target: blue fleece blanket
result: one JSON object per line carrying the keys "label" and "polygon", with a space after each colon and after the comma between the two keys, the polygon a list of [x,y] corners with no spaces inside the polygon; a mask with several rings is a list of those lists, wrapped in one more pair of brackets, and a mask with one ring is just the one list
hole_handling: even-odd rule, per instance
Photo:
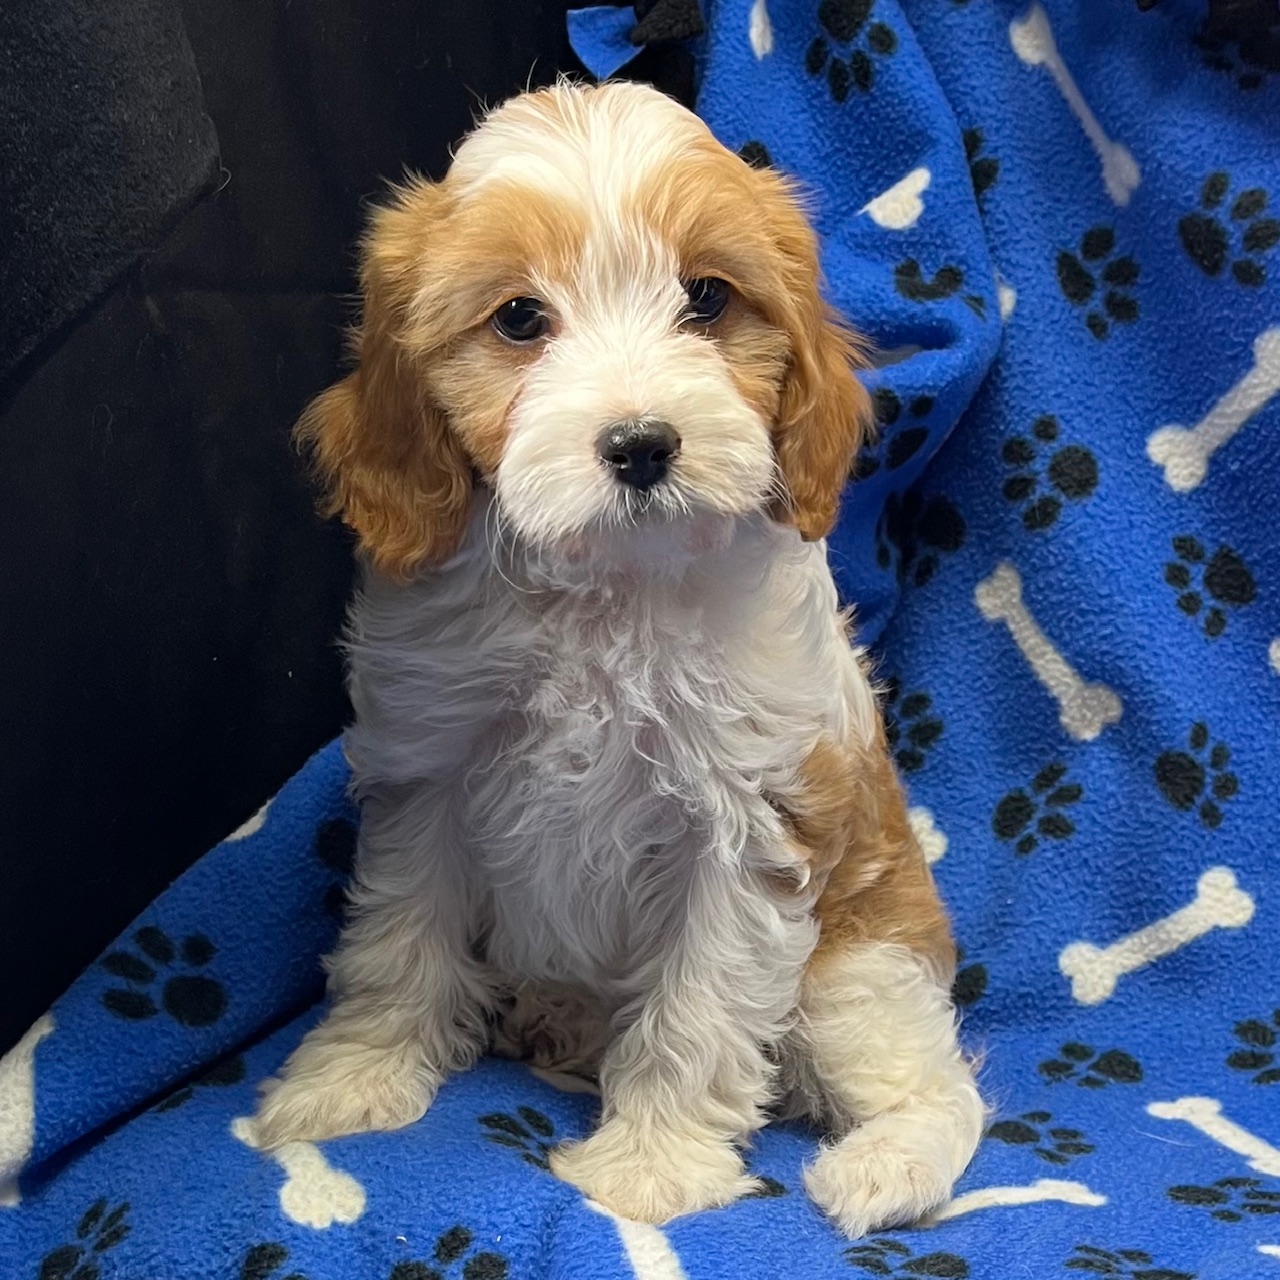
{"label": "blue fleece blanket", "polygon": [[[883,435],[861,460],[830,555],[883,660],[893,747],[964,951],[955,993],[995,1114],[975,1162],[937,1223],[848,1244],[806,1202],[799,1179],[816,1136],[794,1124],[769,1127],[750,1153],[769,1194],[655,1229],[613,1221],[547,1173],[548,1146],[589,1129],[598,1101],[493,1060],[448,1083],[424,1120],[406,1131],[256,1153],[242,1138],[255,1091],[318,1016],[321,954],[333,944],[355,823],[339,747],[327,747],[264,809],[166,892],[0,1065],[0,1276],[50,1280],[746,1280],[755,1277],[1052,1277],[1079,1271],[1143,1280],[1280,1278],[1280,750],[1280,402],[1280,76],[1265,4],[1207,16],[1194,3],[1048,0],[714,0],[697,43],[703,113],[726,144],[800,177],[812,192],[833,298],[885,353],[872,378]],[[630,10],[575,18],[574,39],[587,64],[606,72],[629,55]]]}

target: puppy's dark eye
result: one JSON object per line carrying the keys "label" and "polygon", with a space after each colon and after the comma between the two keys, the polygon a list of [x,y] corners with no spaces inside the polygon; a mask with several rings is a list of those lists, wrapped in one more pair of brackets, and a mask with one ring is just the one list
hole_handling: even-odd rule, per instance
{"label": "puppy's dark eye", "polygon": [[492,317],[492,323],[497,332],[510,341],[518,343],[530,342],[544,335],[549,330],[549,322],[540,300],[530,297],[516,297],[502,304]]}
{"label": "puppy's dark eye", "polygon": [[713,277],[691,279],[684,283],[689,302],[685,318],[692,323],[704,325],[711,324],[723,314],[729,299],[730,287],[725,280]]}

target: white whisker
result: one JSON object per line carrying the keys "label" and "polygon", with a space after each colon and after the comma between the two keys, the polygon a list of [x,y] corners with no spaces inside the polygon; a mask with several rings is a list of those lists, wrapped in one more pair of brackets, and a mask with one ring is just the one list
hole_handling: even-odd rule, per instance
{"label": "white whisker", "polygon": [[530,590],[517,584],[504,569],[503,562],[506,554],[514,544],[514,540],[509,544],[506,539],[507,522],[499,501],[495,499],[490,502],[485,513],[484,522],[485,543],[495,570],[502,581],[515,591],[525,594],[533,594]]}

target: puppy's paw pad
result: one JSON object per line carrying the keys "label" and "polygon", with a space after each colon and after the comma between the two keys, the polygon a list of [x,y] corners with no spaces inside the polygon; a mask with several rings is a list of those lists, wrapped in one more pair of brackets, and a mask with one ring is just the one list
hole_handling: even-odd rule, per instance
{"label": "puppy's paw pad", "polygon": [[834,1146],[824,1148],[805,1172],[805,1183],[810,1196],[850,1238],[858,1238],[872,1231],[913,1223],[948,1200],[954,1179],[948,1155],[926,1137],[915,1140],[896,1134],[875,1134],[876,1121],[872,1121]]}
{"label": "puppy's paw pad", "polygon": [[613,1121],[584,1142],[563,1145],[550,1154],[550,1168],[557,1177],[577,1187],[587,1197],[621,1217],[638,1222],[661,1223],[684,1214],[725,1205],[760,1189],[759,1181],[744,1173],[741,1159],[731,1146],[714,1139],[676,1134],[654,1135],[641,1139]]}

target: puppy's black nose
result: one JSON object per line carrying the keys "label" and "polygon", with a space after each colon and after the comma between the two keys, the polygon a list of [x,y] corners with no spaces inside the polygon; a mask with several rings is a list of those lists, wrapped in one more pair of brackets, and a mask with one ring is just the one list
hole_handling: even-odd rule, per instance
{"label": "puppy's black nose", "polygon": [[679,452],[680,438],[671,425],[662,420],[624,420],[611,425],[602,432],[597,441],[597,449],[600,457],[612,470],[619,481],[645,491],[666,477],[670,461]]}

